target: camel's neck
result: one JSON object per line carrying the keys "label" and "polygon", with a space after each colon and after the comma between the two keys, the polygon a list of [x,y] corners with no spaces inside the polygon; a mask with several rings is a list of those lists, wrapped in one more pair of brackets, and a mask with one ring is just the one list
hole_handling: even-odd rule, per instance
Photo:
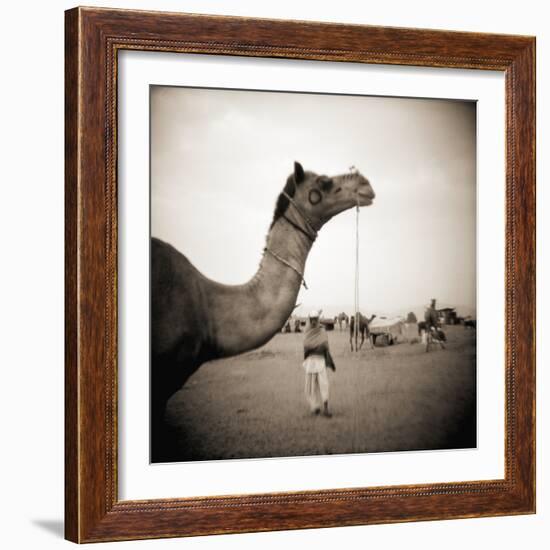
{"label": "camel's neck", "polygon": [[[225,357],[251,350],[264,344],[282,328],[294,309],[302,280],[299,274],[281,260],[282,258],[303,274],[307,257],[313,242],[281,216],[275,223],[267,236],[265,252],[257,272],[249,282],[243,285],[233,286],[215,285],[209,292],[212,324],[211,329],[212,342],[218,356]],[[291,207],[285,215],[293,222],[303,226],[298,214]]]}

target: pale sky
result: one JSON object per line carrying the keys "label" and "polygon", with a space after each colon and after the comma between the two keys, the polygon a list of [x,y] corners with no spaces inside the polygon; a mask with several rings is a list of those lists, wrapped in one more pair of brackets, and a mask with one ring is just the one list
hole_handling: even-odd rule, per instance
{"label": "pale sky", "polygon": [[[297,160],[308,170],[329,175],[341,174],[353,164],[369,179],[377,196],[373,205],[360,211],[360,310],[369,314],[404,313],[437,297],[439,304],[458,306],[469,314],[476,304],[476,110],[474,102],[443,100],[197,89],[173,87],[151,87],[151,212],[152,234],[172,244],[208,277],[228,285],[246,282],[257,270],[277,197]],[[354,299],[355,245],[355,211],[340,214],[323,227],[307,261],[305,276],[309,290],[300,290],[301,314],[315,307],[330,315],[352,308]]]}

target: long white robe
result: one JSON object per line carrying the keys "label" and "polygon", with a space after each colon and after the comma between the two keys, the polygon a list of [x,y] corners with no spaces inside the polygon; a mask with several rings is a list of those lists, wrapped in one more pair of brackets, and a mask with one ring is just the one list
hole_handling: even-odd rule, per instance
{"label": "long white robe", "polygon": [[305,372],[305,395],[312,411],[320,410],[325,402],[327,402],[329,397],[329,385],[326,365],[324,356],[318,355],[310,355],[304,360],[303,365]]}

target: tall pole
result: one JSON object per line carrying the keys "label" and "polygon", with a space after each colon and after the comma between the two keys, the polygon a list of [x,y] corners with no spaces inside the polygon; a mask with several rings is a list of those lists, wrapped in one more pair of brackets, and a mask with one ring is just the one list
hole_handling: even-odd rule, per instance
{"label": "tall pole", "polygon": [[355,338],[355,350],[358,351],[358,341],[360,326],[361,321],[359,315],[359,203],[357,197],[356,214],[356,255],[355,262],[356,260],[355,279],[355,324],[354,328]]}

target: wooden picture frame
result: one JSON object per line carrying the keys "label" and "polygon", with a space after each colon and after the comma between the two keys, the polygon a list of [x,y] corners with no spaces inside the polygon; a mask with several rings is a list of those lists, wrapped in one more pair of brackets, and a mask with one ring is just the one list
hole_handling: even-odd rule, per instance
{"label": "wooden picture frame", "polygon": [[[90,542],[336,526],[535,513],[535,41],[533,37],[242,18],[88,8],[76,8],[66,12],[66,95],[65,118],[66,251],[65,460],[66,477],[65,510],[66,539],[76,542]],[[117,106],[117,53],[124,49],[279,58],[502,71],[506,79],[506,225],[505,478],[464,482],[264,494],[135,501],[120,501],[117,492]]]}

